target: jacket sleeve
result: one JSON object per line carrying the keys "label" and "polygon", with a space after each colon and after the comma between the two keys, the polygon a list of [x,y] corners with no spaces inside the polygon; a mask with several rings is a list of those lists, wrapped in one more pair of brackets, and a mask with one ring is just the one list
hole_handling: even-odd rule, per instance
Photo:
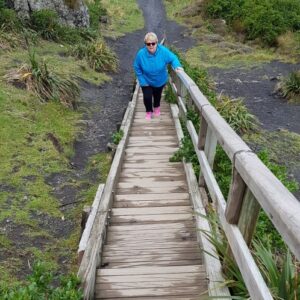
{"label": "jacket sleeve", "polygon": [[140,86],[147,86],[148,84],[143,74],[143,70],[140,61],[139,54],[137,54],[133,64],[134,70],[139,82]]}
{"label": "jacket sleeve", "polygon": [[171,51],[167,48],[165,48],[167,60],[168,65],[169,64],[171,64],[172,68],[175,69],[179,67],[182,67],[181,63],[180,63],[178,58],[177,55],[176,55]]}

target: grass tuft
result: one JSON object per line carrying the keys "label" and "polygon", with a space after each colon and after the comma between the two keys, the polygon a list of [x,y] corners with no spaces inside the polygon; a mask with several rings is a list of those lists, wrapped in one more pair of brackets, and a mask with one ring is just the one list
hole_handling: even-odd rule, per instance
{"label": "grass tuft", "polygon": [[27,90],[34,91],[39,97],[42,101],[46,101],[55,100],[61,102],[64,106],[69,107],[74,109],[78,106],[76,101],[79,96],[80,91],[78,86],[76,82],[70,79],[66,79],[56,74],[49,71],[46,62],[39,63],[36,58],[34,52],[30,52],[30,65],[24,64],[18,69],[14,69],[8,73],[5,77],[9,83],[22,87],[26,87]]}

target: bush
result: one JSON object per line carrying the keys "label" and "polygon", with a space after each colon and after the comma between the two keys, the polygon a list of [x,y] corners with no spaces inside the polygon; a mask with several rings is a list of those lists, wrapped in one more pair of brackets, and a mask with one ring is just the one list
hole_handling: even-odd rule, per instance
{"label": "bush", "polygon": [[[50,300],[79,300],[83,299],[83,294],[79,287],[79,280],[76,275],[71,275],[64,277],[59,278],[55,277],[53,273],[49,271],[46,264],[41,262],[36,262],[33,266],[32,274],[28,278],[28,284],[25,286],[20,286],[14,289],[10,289],[4,288],[0,289],[0,298],[3,300],[41,300],[45,299]],[[54,281],[59,282],[59,287],[54,287]]]}
{"label": "bush", "polygon": [[83,44],[79,44],[72,48],[69,53],[73,56],[79,59],[86,59],[90,67],[95,70],[99,72],[108,71],[117,71],[118,63],[116,55],[112,51],[106,44],[103,40],[99,39],[92,42]]}
{"label": "bush", "polygon": [[21,29],[21,23],[15,11],[11,9],[3,8],[1,9],[0,10],[0,26],[3,30],[10,31],[17,31]]}
{"label": "bush", "polygon": [[96,30],[98,30],[99,24],[101,17],[101,16],[105,16],[107,15],[107,11],[102,5],[100,0],[95,0],[88,3],[88,6],[90,18],[90,27]]}
{"label": "bush", "polygon": [[42,38],[46,39],[47,40],[59,41],[60,37],[60,26],[58,22],[59,21],[57,12],[50,10],[44,9],[42,10],[36,11],[31,14],[31,24],[32,28],[40,34]]}
{"label": "bush", "polygon": [[260,39],[265,45],[276,45],[276,39],[279,35],[288,31],[295,31],[300,29],[300,2],[297,0],[234,0],[230,1],[224,0],[207,0],[204,6],[204,10],[207,15],[213,18],[224,18],[232,27],[245,30],[246,38],[251,40],[256,39]]}
{"label": "bush", "polygon": [[47,101],[51,100],[60,101],[64,106],[69,107],[75,109],[77,106],[77,99],[80,93],[79,87],[76,82],[70,79],[66,79],[56,74],[49,71],[46,62],[40,63],[36,60],[34,52],[30,52],[30,66],[25,64],[20,67],[19,69],[10,71],[6,76],[7,81],[14,84],[18,86],[25,86],[29,90],[34,91],[39,97],[43,101]]}
{"label": "bush", "polygon": [[282,96],[293,102],[300,102],[300,71],[296,71],[298,72],[293,72],[286,78],[280,83],[279,91],[281,92]]}
{"label": "bush", "polygon": [[261,2],[255,1],[253,4],[253,0],[246,0],[243,9],[245,17],[243,21],[245,26],[247,38],[252,40],[255,39],[260,38],[264,44],[271,45],[276,45],[276,40],[279,35],[288,30],[288,26],[284,20],[285,16],[271,4],[268,0],[260,1]]}
{"label": "bush", "polygon": [[257,126],[256,125],[256,120],[254,115],[250,114],[248,110],[241,99],[237,99],[233,100],[226,96],[221,96],[216,103],[216,108],[221,115],[234,130],[240,133],[244,133],[248,131],[255,130]]}

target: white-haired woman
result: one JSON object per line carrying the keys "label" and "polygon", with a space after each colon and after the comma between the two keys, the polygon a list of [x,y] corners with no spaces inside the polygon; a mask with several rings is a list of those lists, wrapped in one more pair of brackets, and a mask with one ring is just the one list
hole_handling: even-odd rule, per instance
{"label": "white-haired woman", "polygon": [[151,120],[153,113],[155,117],[160,115],[160,103],[162,91],[168,79],[167,65],[170,64],[175,71],[182,70],[182,67],[176,55],[163,45],[158,44],[158,39],[156,33],[150,32],[145,35],[144,41],[146,45],[138,51],[134,61],[134,69],[143,93],[144,103],[146,111],[146,120]]}

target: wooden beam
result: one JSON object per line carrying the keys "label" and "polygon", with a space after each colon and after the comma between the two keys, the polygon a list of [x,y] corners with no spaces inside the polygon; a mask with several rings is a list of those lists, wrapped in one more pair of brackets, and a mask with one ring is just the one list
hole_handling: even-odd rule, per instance
{"label": "wooden beam", "polygon": [[230,224],[238,224],[238,221],[240,216],[240,212],[242,207],[244,195],[246,187],[246,185],[242,178],[239,174],[235,168],[233,168],[233,173],[227,204],[225,213],[226,219]]}

